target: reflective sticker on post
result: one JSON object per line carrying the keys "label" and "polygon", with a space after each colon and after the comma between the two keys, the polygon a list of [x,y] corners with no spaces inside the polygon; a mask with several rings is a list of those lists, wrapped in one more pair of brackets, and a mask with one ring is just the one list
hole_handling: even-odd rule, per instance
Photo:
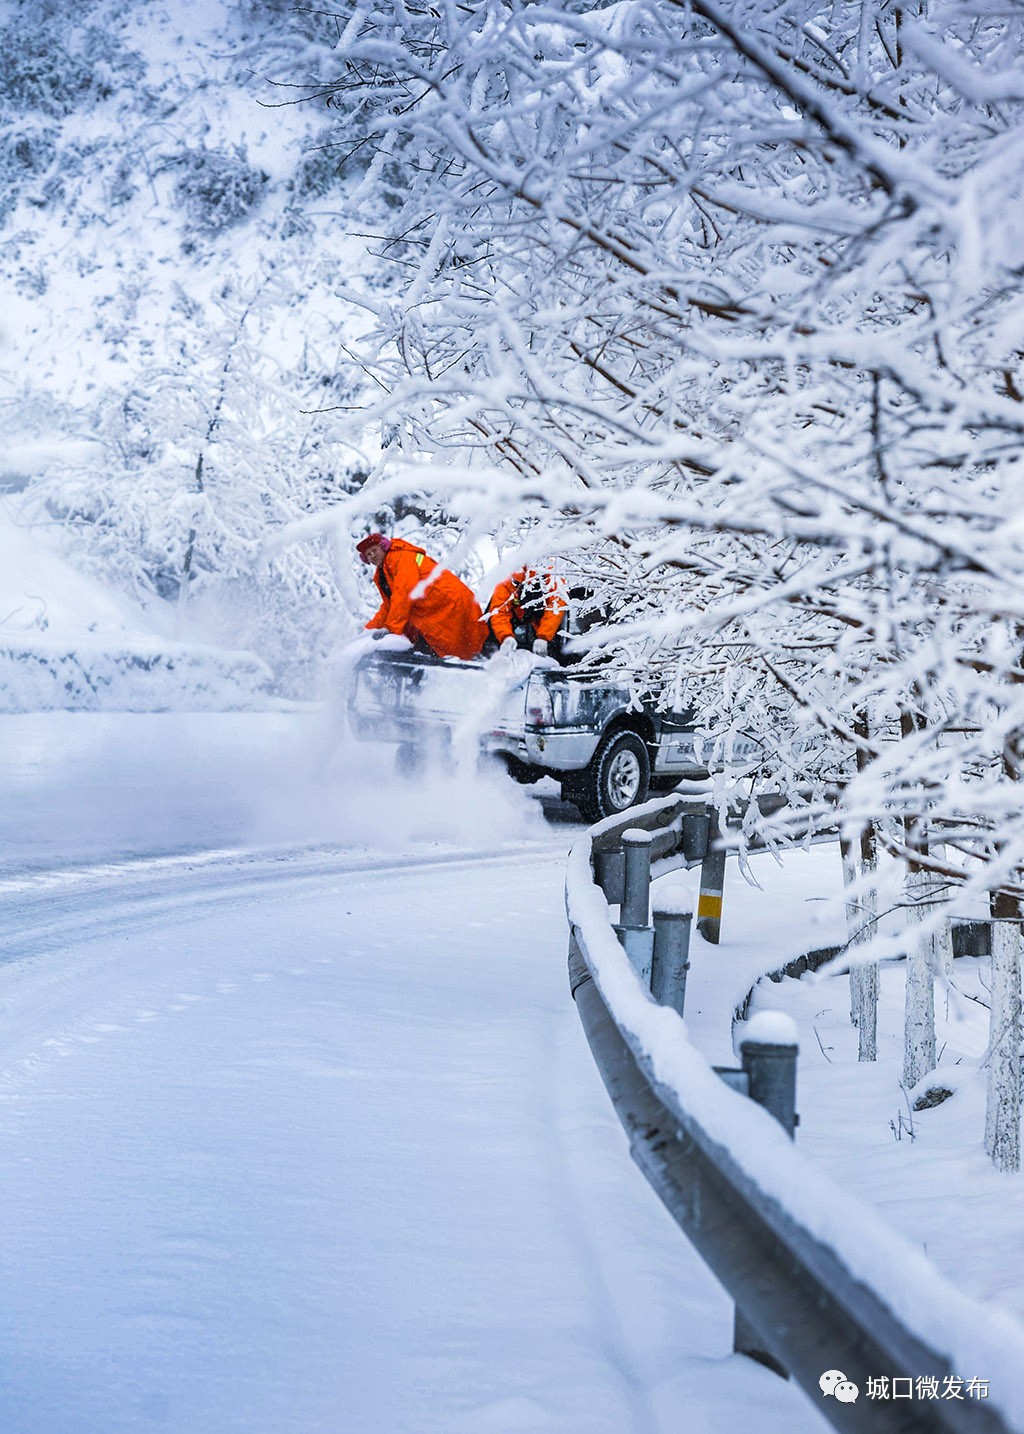
{"label": "reflective sticker on post", "polygon": [[721,894],[707,893],[699,894],[697,912],[698,918],[720,918],[722,913],[722,905],[723,899]]}

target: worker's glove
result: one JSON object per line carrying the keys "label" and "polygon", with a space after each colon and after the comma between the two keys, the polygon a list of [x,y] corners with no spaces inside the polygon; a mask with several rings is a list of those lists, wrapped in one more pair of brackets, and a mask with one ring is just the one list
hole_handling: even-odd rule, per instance
{"label": "worker's glove", "polygon": [[371,630],[370,633],[371,640],[378,641],[382,639],[388,634],[387,629],[380,628]]}
{"label": "worker's glove", "polygon": [[510,635],[501,642],[500,651],[505,654],[513,652],[517,650],[518,644],[515,636]]}
{"label": "worker's glove", "polygon": [[536,639],[533,643],[532,651],[536,656],[543,657],[548,657],[548,641],[541,639]]}

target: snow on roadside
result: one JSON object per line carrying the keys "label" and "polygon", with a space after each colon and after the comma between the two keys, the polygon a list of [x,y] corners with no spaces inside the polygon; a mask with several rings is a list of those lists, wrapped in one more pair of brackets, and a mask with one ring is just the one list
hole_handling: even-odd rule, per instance
{"label": "snow on roadside", "polygon": [[0,500],[0,714],[42,711],[224,711],[268,706],[272,675],[267,666],[251,653],[230,651],[207,644],[177,642],[170,636],[172,620],[166,606],[155,600],[147,610],[73,567],[47,539],[53,531],[30,517],[28,510],[12,496]]}
{"label": "snow on roadside", "polygon": [[61,526],[48,523],[44,514],[35,513],[23,499],[11,496],[0,498],[0,634],[7,643],[21,637],[28,641],[44,637],[69,643],[101,636],[113,640],[155,636],[163,627],[163,636],[170,636],[170,621],[157,602],[147,613],[135,603],[73,567],[57,550]]}
{"label": "snow on roadside", "polygon": [[[801,1030],[800,1145],[845,1188],[856,1190],[967,1293],[1006,1310],[1024,1323],[1024,1294],[1019,1277],[1024,1264],[1024,1188],[1020,1177],[997,1173],[983,1152],[985,1074],[980,1065],[988,1039],[988,958],[958,957],[948,991],[937,991],[936,1010],[938,1065],[912,1093],[902,1087],[904,966],[895,962],[881,966],[877,1063],[858,1063],[856,1029],[850,1024],[848,981],[840,977],[786,979],[779,985],[761,983],[752,1008],[781,1008],[792,1016]],[[914,1110],[916,1097],[935,1090],[934,1103]],[[985,1369],[971,1371],[984,1379]]]}
{"label": "snow on roadside", "polygon": [[[684,1094],[680,1103],[751,1182],[836,1253],[853,1275],[879,1291],[892,1310],[949,1360],[955,1376],[988,1382],[986,1390],[1014,1427],[1024,1427],[1024,1407],[1017,1375],[1024,1353],[1024,1327],[987,1297],[1000,1293],[985,1277],[1016,1252],[1016,1241],[1001,1238],[1020,1225],[1021,1191],[989,1171],[990,1221],[986,1202],[976,1210],[975,1233],[982,1248],[961,1242],[964,1151],[950,1146],[941,1186],[926,1178],[911,1192],[904,1177],[893,1197],[903,1201],[905,1220],[892,1220],[864,1179],[863,1145],[878,1140],[879,1131],[859,1132],[860,1109],[840,1096],[842,1081],[834,1085],[827,1136],[812,1149],[802,1128],[794,1155],[783,1133],[715,1077],[708,1063],[736,1064],[723,1050],[735,1008],[757,973],[780,968],[791,956],[832,943],[822,937],[841,917],[841,877],[837,851],[824,847],[787,854],[780,866],[768,857],[753,859],[762,887],[749,886],[729,862],[723,912],[723,941],[714,949],[697,939],[692,946],[684,1024],[672,1010],[656,1006],[641,986],[609,926],[607,905],[589,873],[589,842],[581,840],[570,857],[567,898],[570,917],[583,931],[595,976],[607,1005],[643,1050],[658,1081]],[[946,1261],[938,1266],[921,1247],[918,1203],[931,1202],[931,1219],[947,1228]],[[775,987],[762,983],[755,1012],[779,1010]],[[796,1017],[801,1051],[807,1052],[816,1033],[808,1028]],[[982,1125],[975,1122],[970,1153],[980,1163]],[[850,1153],[840,1165],[831,1158],[840,1142]],[[677,894],[684,879],[674,874],[670,880]],[[812,992],[821,1001],[822,982]],[[905,1178],[909,1162],[899,1161]]]}

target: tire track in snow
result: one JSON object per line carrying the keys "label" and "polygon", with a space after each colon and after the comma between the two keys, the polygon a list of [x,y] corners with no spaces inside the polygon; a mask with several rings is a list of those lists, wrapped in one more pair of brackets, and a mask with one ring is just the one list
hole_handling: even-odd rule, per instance
{"label": "tire track in snow", "polygon": [[190,919],[217,904],[247,903],[255,899],[286,898],[297,882],[316,885],[332,878],[350,876],[371,880],[419,869],[453,869],[535,861],[546,854],[564,854],[565,842],[557,839],[470,852],[466,850],[389,858],[374,854],[355,857],[348,848],[319,848],[262,853],[232,851],[43,871],[30,878],[0,881],[0,966],[36,958],[75,942],[113,936],[124,930]]}

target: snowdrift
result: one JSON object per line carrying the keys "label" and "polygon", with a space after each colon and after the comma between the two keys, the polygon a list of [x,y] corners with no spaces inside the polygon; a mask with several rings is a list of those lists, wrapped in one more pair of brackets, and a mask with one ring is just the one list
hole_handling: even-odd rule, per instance
{"label": "snowdrift", "polygon": [[224,711],[266,707],[272,673],[254,654],[157,639],[81,642],[70,649],[65,641],[19,636],[13,639],[0,635],[0,714],[50,710],[150,712],[171,710]]}
{"label": "snowdrift", "polygon": [[153,599],[148,609],[73,566],[60,550],[63,533],[36,520],[29,506],[13,498],[0,499],[0,715],[59,710],[99,712],[222,711],[266,709],[273,678],[270,669],[253,652],[228,649],[191,635],[184,639],[170,635],[175,615],[168,605]]}

